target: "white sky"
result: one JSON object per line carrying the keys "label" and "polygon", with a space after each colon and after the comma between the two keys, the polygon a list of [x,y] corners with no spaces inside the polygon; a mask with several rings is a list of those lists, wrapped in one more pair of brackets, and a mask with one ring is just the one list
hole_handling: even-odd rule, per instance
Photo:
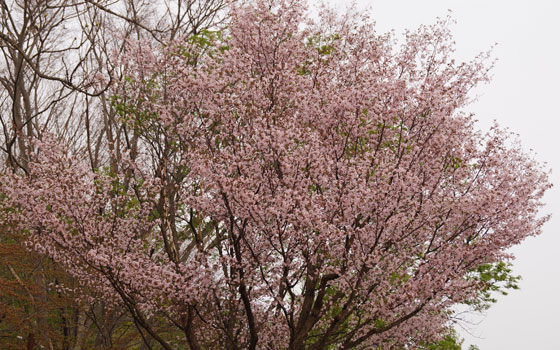
{"label": "white sky", "polygon": [[[478,319],[479,324],[470,326],[470,335],[464,331],[459,332],[466,338],[464,349],[468,349],[468,344],[476,344],[483,350],[560,350],[558,336],[560,324],[560,276],[558,272],[560,240],[557,230],[560,226],[560,218],[555,214],[560,208],[560,158],[557,153],[560,149],[560,111],[558,107],[560,100],[560,2],[552,0],[517,1],[496,0],[357,0],[359,8],[370,7],[379,32],[385,32],[394,29],[399,33],[406,28],[415,28],[420,24],[433,24],[436,18],[445,16],[449,8],[458,24],[451,26],[457,45],[457,58],[466,60],[498,43],[493,52],[498,61],[493,73],[493,82],[482,86],[476,92],[480,97],[479,101],[467,108],[480,120],[479,127],[485,131],[495,118],[499,125],[519,134],[525,149],[533,149],[541,162],[546,162],[553,171],[551,180],[556,185],[545,198],[547,205],[543,212],[554,214],[539,237],[528,239],[511,251],[518,257],[514,262],[514,273],[523,275],[519,291],[513,291],[507,296],[498,298],[498,302],[487,312],[486,316]],[[345,0],[329,0],[330,4],[345,4]]]}

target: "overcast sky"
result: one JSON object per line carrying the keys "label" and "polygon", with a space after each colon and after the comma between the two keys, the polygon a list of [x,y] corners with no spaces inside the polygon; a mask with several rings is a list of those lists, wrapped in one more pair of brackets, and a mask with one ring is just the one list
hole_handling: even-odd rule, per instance
{"label": "overcast sky", "polygon": [[[540,161],[547,162],[552,171],[552,182],[556,185],[545,198],[547,205],[543,212],[552,213],[552,218],[545,226],[542,235],[528,239],[511,251],[518,257],[514,262],[514,271],[522,276],[521,289],[499,299],[483,318],[478,318],[479,324],[470,326],[471,335],[461,330],[461,335],[466,338],[465,345],[476,344],[483,350],[560,350],[560,274],[558,269],[560,252],[560,215],[555,215],[560,209],[560,102],[560,2],[553,0],[534,0],[530,1],[498,0],[357,0],[359,8],[370,7],[379,31],[383,32],[395,29],[398,33],[407,28],[415,28],[420,24],[430,24],[435,22],[436,17],[445,17],[449,9],[458,23],[451,27],[457,46],[457,58],[469,59],[479,52],[487,50],[493,43],[499,43],[493,52],[498,61],[490,84],[481,86],[476,92],[481,98],[468,109],[476,114],[481,129],[486,130],[495,118],[501,126],[518,133],[525,149],[533,149]],[[344,4],[344,0],[330,0],[331,4]]]}

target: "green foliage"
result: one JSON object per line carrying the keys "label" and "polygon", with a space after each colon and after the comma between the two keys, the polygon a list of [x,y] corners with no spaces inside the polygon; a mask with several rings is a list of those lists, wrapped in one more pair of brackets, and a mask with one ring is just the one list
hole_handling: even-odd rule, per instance
{"label": "green foliage", "polygon": [[[334,52],[335,48],[335,42],[341,39],[339,34],[322,35],[321,33],[317,33],[307,38],[306,46],[311,47],[316,49],[319,58],[318,62],[326,62],[328,56]],[[308,75],[312,73],[310,67],[315,61],[315,59],[307,59],[297,70],[298,74],[303,75]]]}
{"label": "green foliage", "polygon": [[461,344],[460,342],[458,343],[456,338],[455,338],[451,336],[446,336],[444,339],[436,343],[430,344],[425,347],[425,350],[461,350]]}
{"label": "green foliage", "polygon": [[519,289],[518,283],[521,279],[521,276],[512,274],[512,264],[510,263],[500,261],[496,263],[483,264],[469,274],[466,278],[470,280],[474,280],[483,284],[483,288],[476,298],[467,301],[465,304],[473,306],[476,311],[483,311],[488,309],[491,305],[497,301],[495,297],[496,293],[503,295],[508,295],[508,290],[515,289],[513,290]]}
{"label": "green foliage", "polygon": [[[422,344],[420,348],[422,350],[461,350],[463,341],[464,340],[460,339],[456,331],[451,330],[444,338],[437,342],[428,344]],[[468,350],[474,350],[472,345]]]}
{"label": "green foliage", "polygon": [[201,57],[205,55],[209,57],[214,58],[226,51],[229,50],[229,46],[224,44],[224,40],[223,31],[217,30],[202,29],[197,33],[192,35],[186,40],[185,44],[180,44],[174,43],[172,49],[171,55],[179,55],[185,57],[189,65],[196,66],[199,62]]}
{"label": "green foliage", "polygon": [[316,33],[316,34],[307,38],[307,46],[316,48],[318,54],[322,56],[332,54],[334,50],[334,43],[342,38],[337,33],[324,35],[320,33]]}

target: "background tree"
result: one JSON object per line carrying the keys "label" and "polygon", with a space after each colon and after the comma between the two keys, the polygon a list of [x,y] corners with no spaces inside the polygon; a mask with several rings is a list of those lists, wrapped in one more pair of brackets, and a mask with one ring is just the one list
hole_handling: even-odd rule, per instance
{"label": "background tree", "polygon": [[[117,167],[122,150],[133,147],[135,137],[118,121],[105,92],[111,77],[119,77],[113,61],[123,49],[123,43],[129,38],[163,42],[179,35],[186,37],[206,28],[223,25],[227,20],[225,9],[229,2],[221,1],[167,1],[160,4],[138,1],[111,1],[79,2],[62,0],[58,1],[14,1],[0,1],[0,75],[1,167],[2,172],[27,172],[29,156],[34,151],[26,140],[39,139],[48,134],[65,143],[74,154],[88,159],[91,170],[108,166]],[[128,314],[121,308],[107,308],[106,302],[91,290],[80,290],[88,295],[87,303],[72,301],[77,294],[71,291],[76,284],[72,277],[64,273],[60,266],[50,258],[29,252],[25,246],[25,238],[11,226],[3,226],[0,236],[2,247],[0,273],[3,282],[0,296],[4,310],[3,330],[0,347],[32,348],[65,349],[122,349],[142,343]],[[109,77],[104,80],[98,76]]]}

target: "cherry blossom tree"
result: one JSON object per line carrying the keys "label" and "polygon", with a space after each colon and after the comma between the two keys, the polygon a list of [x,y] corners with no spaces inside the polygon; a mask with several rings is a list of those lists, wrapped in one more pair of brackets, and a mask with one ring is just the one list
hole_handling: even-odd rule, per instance
{"label": "cherry blossom tree", "polygon": [[119,62],[124,78],[113,87],[113,108],[138,141],[119,160],[119,166],[92,171],[87,160],[72,153],[54,136],[35,141],[27,175],[9,174],[2,179],[2,219],[26,234],[28,246],[60,263],[85,287],[102,294],[108,302],[128,310],[147,347],[205,349],[413,349],[435,339],[451,326],[453,304],[475,302],[491,287],[483,276],[491,267],[511,258],[506,249],[537,233],[547,218],[538,215],[543,194],[550,186],[546,173],[507,132],[495,126],[486,134],[475,130],[473,117],[465,112],[471,88],[488,80],[487,53],[467,63],[454,62],[452,41],[444,22],[408,33],[400,47],[391,35],[377,35],[368,16],[351,13],[339,18],[330,10],[322,10],[320,20],[312,21],[299,1],[260,1],[233,8],[231,25],[224,32],[208,30],[161,44],[151,41],[130,41]]}

